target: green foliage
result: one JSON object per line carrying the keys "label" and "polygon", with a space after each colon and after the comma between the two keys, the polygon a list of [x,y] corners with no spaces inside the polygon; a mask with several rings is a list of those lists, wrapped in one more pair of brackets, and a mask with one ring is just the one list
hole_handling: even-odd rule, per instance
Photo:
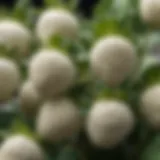
{"label": "green foliage", "polygon": [[[29,123],[25,120],[16,116],[15,112],[8,113],[1,111],[0,114],[0,140],[9,135],[20,133],[31,137],[40,143],[48,155],[48,159],[59,160],[80,160],[97,159],[97,157],[104,157],[110,160],[118,159],[129,160],[156,160],[160,159],[160,154],[159,150],[160,144],[160,136],[158,135],[154,136],[148,135],[148,125],[146,128],[145,124],[141,123],[141,119],[137,110],[139,106],[138,99],[139,101],[139,95],[143,90],[143,89],[152,84],[160,82],[160,60],[158,56],[153,53],[153,48],[160,44],[159,36],[159,32],[150,31],[141,21],[138,14],[138,0],[101,0],[94,9],[93,16],[91,19],[86,19],[77,15],[79,18],[81,26],[79,32],[78,39],[74,41],[70,41],[57,35],[50,39],[48,47],[54,47],[60,49],[65,53],[69,53],[69,56],[74,60],[79,72],[79,79],[75,86],[68,94],[78,103],[81,108],[82,114],[86,115],[89,108],[93,101],[99,98],[117,98],[122,99],[130,103],[132,108],[137,116],[137,125],[134,132],[129,138],[126,144],[110,151],[106,150],[105,151],[96,149],[87,142],[86,138],[80,135],[76,140],[55,146],[45,142],[38,137],[34,132],[33,121]],[[91,47],[95,42],[96,40],[105,35],[109,35],[114,34],[124,35],[130,39],[135,45],[142,65],[138,66],[137,71],[133,76],[133,80],[128,80],[118,88],[114,89],[106,86],[101,82],[93,80],[89,72],[88,55]],[[31,6],[30,0],[19,0],[12,12],[4,9],[0,9],[0,16],[4,17],[13,16],[11,17],[21,21],[33,30],[37,18],[42,9],[38,9]],[[45,8],[50,7],[64,7],[76,13],[75,11],[77,4],[77,0],[70,0],[65,3],[60,0],[45,0]],[[12,54],[17,51],[9,51],[2,47],[1,48],[1,56],[6,56],[15,60],[20,64],[23,77],[26,77],[26,68],[21,57],[16,54]],[[31,52],[34,52],[37,48],[36,44],[32,44]],[[153,58],[146,59],[144,55],[148,55]],[[147,139],[150,139],[149,143],[146,144]],[[119,157],[113,156],[116,154],[121,156]],[[144,134],[142,137],[142,130]]]}
{"label": "green foliage", "polygon": [[76,148],[68,146],[66,147],[64,147],[64,150],[63,148],[57,157],[57,160],[63,160],[67,159],[72,160],[81,160],[81,157],[79,151],[76,150]]}
{"label": "green foliage", "polygon": [[159,149],[160,143],[160,139],[159,135],[156,135],[151,141],[149,146],[145,147],[147,148],[145,149],[143,154],[142,155],[141,160],[158,160],[160,157]]}

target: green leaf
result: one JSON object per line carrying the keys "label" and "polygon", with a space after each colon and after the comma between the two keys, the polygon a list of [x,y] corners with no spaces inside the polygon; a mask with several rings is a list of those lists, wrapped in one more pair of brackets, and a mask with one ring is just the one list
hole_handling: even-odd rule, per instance
{"label": "green leaf", "polygon": [[124,16],[128,16],[128,14],[131,10],[130,11],[131,5],[131,1],[127,0],[123,0],[119,1],[120,0],[114,0],[113,4],[113,8],[117,17],[120,18],[120,19],[126,17]]}
{"label": "green leaf", "polygon": [[44,3],[45,1],[45,6],[50,7],[65,7],[63,0],[45,0]]}
{"label": "green leaf", "polygon": [[110,18],[106,19],[105,21],[105,19],[101,21],[95,22],[96,23],[92,25],[94,25],[94,29],[95,37],[98,37],[96,38],[103,36],[107,34],[116,34],[120,32],[119,26],[118,22],[114,19],[113,18]]}
{"label": "green leaf", "polygon": [[71,11],[75,11],[77,7],[78,3],[78,0],[69,0],[66,2],[68,7]]}
{"label": "green leaf", "polygon": [[142,82],[144,86],[146,85],[150,85],[155,83],[160,82],[160,71],[159,73],[160,67],[160,61],[157,57],[148,55],[148,56],[145,57],[142,63],[142,65],[140,69],[139,77],[138,77],[141,82]]}
{"label": "green leaf", "polygon": [[148,145],[142,154],[141,158],[139,159],[142,160],[159,160],[160,158],[160,150],[159,152],[160,146],[160,135],[159,135],[155,137],[154,137],[152,141],[149,146]]}
{"label": "green leaf", "polygon": [[130,37],[132,34],[129,29],[123,26],[116,17],[112,16],[107,16],[107,17],[101,20],[94,21],[92,25],[93,25],[93,30],[95,39],[102,37],[106,35],[112,35],[116,34],[117,35],[121,35],[125,36]]}
{"label": "green leaf", "polygon": [[45,47],[53,49],[57,49],[61,51],[62,53],[68,55],[69,53],[67,52],[71,49],[69,48],[74,48],[71,46],[75,46],[75,41],[76,43],[75,39],[74,41],[72,40],[57,34],[52,36],[51,37],[51,38],[43,44],[43,47]]}
{"label": "green leaf", "polygon": [[55,160],[57,156],[57,154],[58,154],[61,147],[61,146],[53,144],[41,139],[39,142],[40,146],[42,147],[44,152],[46,153],[46,158],[47,156],[46,160]]}
{"label": "green leaf", "polygon": [[62,36],[56,35],[55,35],[51,36],[51,37],[48,42],[47,42],[50,47],[55,48],[61,48],[62,42],[63,44],[63,40]]}
{"label": "green leaf", "polygon": [[104,87],[104,88],[99,91],[97,95],[97,98],[100,99],[115,99],[126,100],[128,97],[126,92],[124,91],[126,90],[119,89],[115,88],[117,89],[112,89]]}
{"label": "green leaf", "polygon": [[17,19],[22,21],[23,23],[26,19],[27,12],[29,9],[30,4],[31,6],[31,1],[29,0],[18,0],[13,11],[13,15],[12,16]]}
{"label": "green leaf", "polygon": [[34,139],[38,139],[39,137],[34,133],[35,132],[31,130],[29,126],[20,119],[15,119],[12,124],[12,125],[10,129],[13,134],[22,134],[29,137]]}
{"label": "green leaf", "polygon": [[60,151],[59,156],[58,154],[57,160],[82,160],[80,154],[80,152],[74,148],[69,146],[66,147]]}
{"label": "green leaf", "polygon": [[150,34],[149,32],[147,39],[148,41],[147,46],[148,52],[149,52],[153,55],[160,55],[160,46],[159,48],[160,42],[160,33],[158,32],[151,32]]}
{"label": "green leaf", "polygon": [[112,7],[113,0],[100,0],[98,4],[96,6],[93,12],[93,19],[99,20],[97,19],[103,19],[105,16],[106,18],[106,16],[109,12],[111,9],[111,5]]}
{"label": "green leaf", "polygon": [[[0,128],[2,129],[6,129],[10,128],[10,126],[12,122],[12,121],[16,116],[16,114],[12,112],[2,111],[1,109],[0,116]],[[3,107],[2,105],[1,103],[1,107]],[[7,106],[3,106],[5,107],[7,107]]]}
{"label": "green leaf", "polygon": [[28,28],[31,28],[29,29],[34,30],[35,24],[39,15],[41,10],[39,9],[34,8],[36,7],[30,6],[31,7],[27,10],[26,15],[26,21]]}
{"label": "green leaf", "polygon": [[0,19],[8,18],[10,15],[10,14],[7,8],[0,6]]}

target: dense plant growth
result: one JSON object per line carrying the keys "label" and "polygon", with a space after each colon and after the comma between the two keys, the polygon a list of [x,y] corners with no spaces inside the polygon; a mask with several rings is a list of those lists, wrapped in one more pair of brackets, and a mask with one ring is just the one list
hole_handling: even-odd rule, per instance
{"label": "dense plant growth", "polygon": [[0,100],[1,104],[0,113],[0,136],[1,140],[0,153],[0,159],[7,160],[88,160],[106,159],[113,160],[119,159],[122,160],[158,160],[160,157],[159,147],[160,143],[159,128],[160,130],[160,71],[159,46],[160,42],[158,29],[160,28],[160,2],[156,0],[101,0],[94,9],[93,15],[91,19],[87,19],[80,14],[76,12],[77,0],[69,0],[65,3],[59,0],[46,0],[45,8],[39,9],[35,8],[31,5],[29,0],[19,0],[14,9],[9,11],[5,8],[1,8],[0,13],[0,87]]}

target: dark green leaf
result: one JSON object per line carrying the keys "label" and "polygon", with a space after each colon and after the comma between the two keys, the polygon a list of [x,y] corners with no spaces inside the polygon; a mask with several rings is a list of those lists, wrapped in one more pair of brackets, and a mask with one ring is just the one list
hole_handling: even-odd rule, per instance
{"label": "dark green leaf", "polygon": [[69,147],[66,147],[60,151],[59,156],[58,154],[57,160],[82,160],[80,154],[78,150],[72,147],[68,146]]}
{"label": "dark green leaf", "polygon": [[63,1],[64,0],[46,0],[44,1],[46,6],[49,7],[65,7],[65,5]]}
{"label": "dark green leaf", "polygon": [[155,137],[154,137],[151,143],[147,146],[146,147],[146,148],[142,154],[141,158],[139,159],[142,160],[159,160],[160,158],[160,150],[159,152],[160,146],[160,136],[159,135]]}

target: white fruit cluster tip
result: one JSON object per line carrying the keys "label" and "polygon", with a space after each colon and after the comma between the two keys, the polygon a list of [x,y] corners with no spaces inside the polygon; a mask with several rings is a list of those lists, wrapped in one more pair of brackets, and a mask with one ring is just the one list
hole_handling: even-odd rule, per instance
{"label": "white fruit cluster tip", "polygon": [[123,37],[117,36],[108,36],[104,38],[99,40],[94,46],[91,52],[90,57],[90,62],[92,71],[96,77],[100,78],[99,79],[104,81],[107,85],[112,86],[116,86],[120,84],[134,71],[136,64],[137,58],[135,49],[131,42],[127,39]]}
{"label": "white fruit cluster tip", "polygon": [[20,102],[20,106],[23,111],[27,113],[32,113],[38,109],[40,104],[41,104],[42,99],[41,97],[35,88],[31,81],[28,80],[24,82],[20,89],[19,98]]}
{"label": "white fruit cluster tip", "polygon": [[103,148],[112,148],[116,146],[120,143],[129,135],[133,128],[134,124],[134,117],[128,106],[124,103],[120,101],[106,100],[96,102],[91,108],[88,115],[86,126],[86,130],[89,138],[92,143],[96,146]]}
{"label": "white fruit cluster tip", "polygon": [[49,40],[52,36],[56,36],[58,35],[63,36],[68,38],[72,38],[76,37],[76,36],[78,32],[78,23],[76,17],[70,13],[70,12],[63,9],[48,9],[50,10],[45,10],[40,16],[36,25],[36,33],[39,38],[42,42],[45,42]]}
{"label": "white fruit cluster tip", "polygon": [[8,100],[12,97],[13,93],[17,90],[20,83],[20,74],[18,66],[14,62],[9,59],[4,58],[0,58],[0,99],[1,101]]}
{"label": "white fruit cluster tip", "polygon": [[160,14],[160,1],[158,0],[140,0],[139,3],[140,7],[139,5],[140,9],[140,15],[143,21],[156,27],[160,27],[160,19],[158,15]]}
{"label": "white fruit cluster tip", "polygon": [[56,100],[46,102],[41,108],[39,114],[37,118],[37,124],[36,122],[37,129],[37,133],[43,138],[50,141],[55,142],[59,142],[70,138],[78,133],[81,127],[81,123],[80,112],[76,105],[70,100],[65,98],[61,98]]}
{"label": "white fruit cluster tip", "polygon": [[22,135],[15,135],[10,137],[5,140],[4,141],[1,145],[0,150],[0,159],[7,160],[44,160],[44,154],[40,147],[32,140]]}
{"label": "white fruit cluster tip", "polygon": [[24,52],[23,53],[28,51],[29,46],[31,39],[31,34],[29,30],[22,24],[16,21],[12,20],[0,20],[0,45],[3,46],[8,49],[13,49],[20,52]]}
{"label": "white fruit cluster tip", "polygon": [[44,49],[35,54],[31,60],[29,67],[29,78],[32,82],[35,87],[38,91],[43,97],[53,97],[63,93],[64,92],[72,86],[74,82],[76,74],[75,66],[74,65],[70,59],[62,53],[56,50]]}
{"label": "white fruit cluster tip", "polygon": [[160,86],[159,84],[155,84],[155,85],[149,87],[142,93],[141,98],[140,111],[144,117],[151,126],[156,129],[160,129],[160,97],[159,99],[160,95]]}

